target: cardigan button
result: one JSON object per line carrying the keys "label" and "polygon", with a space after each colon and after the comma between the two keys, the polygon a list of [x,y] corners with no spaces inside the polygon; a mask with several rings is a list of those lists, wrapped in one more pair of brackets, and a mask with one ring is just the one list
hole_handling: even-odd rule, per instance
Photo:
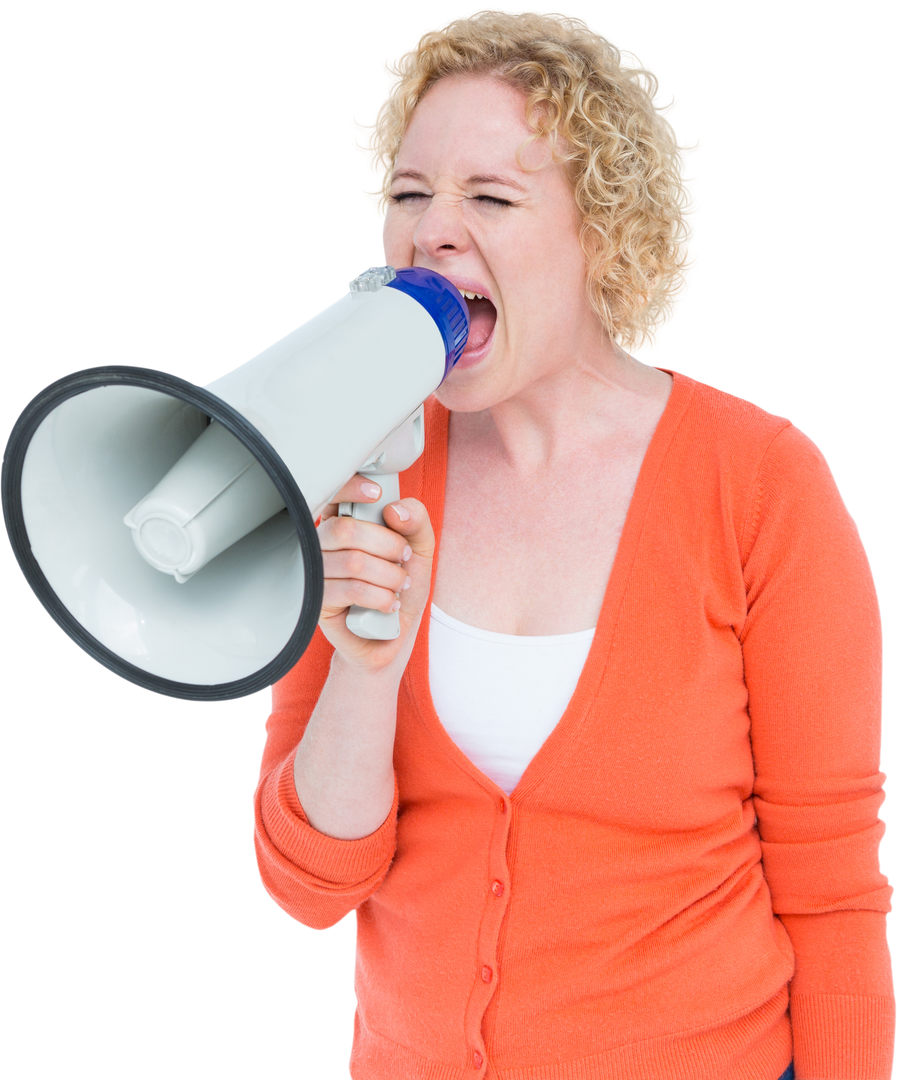
{"label": "cardigan button", "polygon": [[496,897],[500,897],[503,893],[504,887],[501,881],[497,880],[493,882],[491,887],[492,891]]}
{"label": "cardigan button", "polygon": [[487,966],[483,966],[481,973],[481,976],[484,982],[488,983],[491,982],[493,973],[491,968]]}
{"label": "cardigan button", "polygon": [[475,1052],[473,1057],[474,1065],[476,1069],[481,1069],[483,1062],[483,1057],[479,1052]]}

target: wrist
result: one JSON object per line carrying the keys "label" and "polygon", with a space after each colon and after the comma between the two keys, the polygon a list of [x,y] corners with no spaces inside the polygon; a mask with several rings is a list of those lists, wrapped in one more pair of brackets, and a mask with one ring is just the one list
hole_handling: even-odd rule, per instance
{"label": "wrist", "polygon": [[331,662],[330,673],[344,686],[356,686],[367,694],[373,693],[379,696],[397,697],[399,687],[404,669],[404,664],[391,663],[379,669],[354,663],[335,649]]}

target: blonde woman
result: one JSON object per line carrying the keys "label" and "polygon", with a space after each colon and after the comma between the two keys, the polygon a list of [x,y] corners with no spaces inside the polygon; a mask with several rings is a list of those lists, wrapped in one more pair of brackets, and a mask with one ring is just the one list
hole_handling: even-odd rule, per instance
{"label": "blonde woman", "polygon": [[[618,50],[574,19],[486,12],[426,36],[404,59],[377,128],[377,151],[386,168],[385,262],[436,269],[467,295],[472,329],[464,356],[427,406],[427,447],[381,527],[325,512],[319,530],[327,582],[319,632],[297,668],[276,689],[257,800],[257,845],[263,881],[276,901],[305,925],[327,928],[355,908],[358,920],[356,1033],[350,1069],[355,1080],[778,1080],[889,1080],[894,1036],[894,1000],[884,922],[892,890],[878,868],[880,638],[876,599],[863,549],[819,450],[786,420],[676,373],[643,365],[630,354],[667,313],[683,272],[683,195],[675,137],[653,104],[653,76],[622,66]],[[400,611],[403,634],[393,643],[359,640],[345,628],[350,604]],[[380,491],[358,475],[340,492],[339,501],[375,501]]]}

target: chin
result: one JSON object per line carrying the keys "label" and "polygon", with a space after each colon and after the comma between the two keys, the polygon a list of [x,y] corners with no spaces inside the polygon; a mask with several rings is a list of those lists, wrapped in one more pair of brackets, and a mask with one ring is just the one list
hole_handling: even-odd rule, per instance
{"label": "chin", "polygon": [[521,359],[514,354],[501,334],[493,334],[481,347],[472,353],[465,352],[435,393],[437,400],[451,411],[472,413],[484,411],[509,399],[521,390]]}
{"label": "chin", "polygon": [[450,377],[435,391],[435,397],[448,410],[454,412],[478,412],[488,408],[493,402],[482,386],[468,386],[462,387],[456,384],[452,385]]}
{"label": "chin", "polygon": [[440,403],[450,411],[471,413],[484,411],[504,400],[509,396],[507,392],[495,385],[495,379],[489,377],[493,371],[484,366],[476,365],[460,369],[456,364],[454,370],[435,392],[435,396]]}

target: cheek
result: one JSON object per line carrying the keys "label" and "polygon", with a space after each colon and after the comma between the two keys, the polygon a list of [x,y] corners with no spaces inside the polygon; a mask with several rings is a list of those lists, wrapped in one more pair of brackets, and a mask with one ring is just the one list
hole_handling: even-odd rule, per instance
{"label": "cheek", "polygon": [[380,232],[380,255],[382,260],[387,266],[398,267],[408,266],[409,262],[403,253],[403,247],[396,244],[395,234]]}
{"label": "cheek", "polygon": [[408,226],[409,222],[398,215],[388,211],[383,230],[383,244],[385,256],[388,265],[399,267],[411,265],[413,261],[413,232]]}

